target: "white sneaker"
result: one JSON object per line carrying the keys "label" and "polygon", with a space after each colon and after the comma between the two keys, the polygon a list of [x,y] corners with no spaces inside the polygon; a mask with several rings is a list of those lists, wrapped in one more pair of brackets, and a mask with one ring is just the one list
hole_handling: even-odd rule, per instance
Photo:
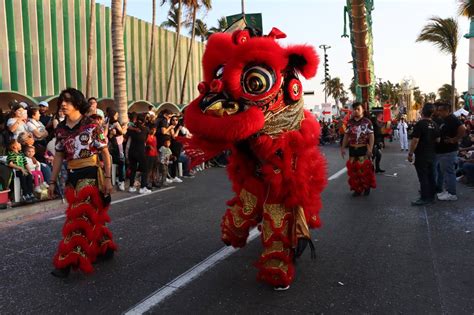
{"label": "white sneaker", "polygon": [[442,191],[444,192],[438,193],[436,194],[438,199],[441,200],[441,198],[445,197],[443,196],[449,193],[446,191]]}
{"label": "white sneaker", "polygon": [[129,187],[128,192],[133,193],[137,192],[137,189],[136,188],[132,186],[133,187]]}
{"label": "white sneaker", "polygon": [[44,187],[44,188],[48,188],[49,187],[48,183],[44,182],[40,185]]}
{"label": "white sneaker", "polygon": [[288,285],[286,286],[275,286],[274,289],[276,291],[285,291],[289,289],[291,287]]}
{"label": "white sneaker", "polygon": [[34,192],[39,193],[41,193],[42,189],[41,186],[37,186],[34,188]]}
{"label": "white sneaker", "polygon": [[178,177],[176,177],[172,179],[172,182],[177,183],[182,183],[183,181]]}
{"label": "white sneaker", "polygon": [[441,196],[442,197],[438,197],[439,200],[446,201],[454,201],[458,200],[457,195],[453,195],[448,192],[446,194]]}
{"label": "white sneaker", "polygon": [[121,182],[119,182],[118,187],[119,191],[125,191],[125,185],[123,181]]}
{"label": "white sneaker", "polygon": [[147,194],[151,193],[151,190],[150,190],[145,187],[139,189],[139,194]]}
{"label": "white sneaker", "polygon": [[166,184],[170,184],[173,183],[173,180],[172,180],[168,178],[166,178]]}

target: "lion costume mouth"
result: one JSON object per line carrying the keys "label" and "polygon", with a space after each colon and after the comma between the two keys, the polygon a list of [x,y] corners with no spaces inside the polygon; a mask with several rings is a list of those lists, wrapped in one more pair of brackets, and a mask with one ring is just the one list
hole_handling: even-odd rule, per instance
{"label": "lion costume mouth", "polygon": [[200,104],[200,108],[203,113],[218,117],[228,116],[243,112],[247,110],[251,107],[256,107],[265,112],[276,104],[281,103],[283,94],[281,88],[280,90],[262,100],[256,101],[254,102],[245,100],[241,100],[237,101],[228,99],[224,93],[210,93],[204,96],[201,100]]}
{"label": "lion costume mouth", "polygon": [[233,115],[241,111],[241,107],[238,102],[230,100],[222,93],[209,93],[203,97],[200,103],[200,108],[203,113],[219,117],[222,117],[226,115]]}

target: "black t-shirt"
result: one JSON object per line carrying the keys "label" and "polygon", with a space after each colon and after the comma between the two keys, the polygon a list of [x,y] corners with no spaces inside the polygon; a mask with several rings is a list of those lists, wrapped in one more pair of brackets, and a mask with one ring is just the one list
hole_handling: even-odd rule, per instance
{"label": "black t-shirt", "polygon": [[439,127],[434,121],[426,119],[422,119],[416,123],[413,130],[412,137],[420,139],[414,153],[415,153],[416,159],[424,158],[422,159],[431,159],[435,157],[436,138],[440,137]]}
{"label": "black t-shirt", "polygon": [[140,128],[140,132],[129,130],[128,134],[131,140],[129,141],[131,141],[129,149],[129,156],[131,153],[135,154],[144,155],[145,153],[145,144],[147,137],[149,133],[149,129],[144,126],[142,126],[138,128]]}
{"label": "black t-shirt", "polygon": [[457,134],[458,127],[462,125],[461,121],[456,117],[452,113],[450,115],[443,119],[439,126],[440,130],[440,135],[441,139],[439,144],[436,147],[436,153],[446,153],[453,152],[458,150],[458,143],[447,143],[444,141],[448,138],[454,138]]}
{"label": "black t-shirt", "polygon": [[156,133],[157,143],[157,147],[158,149],[163,145],[164,141],[164,139],[166,135],[162,133],[162,128],[168,128],[169,126],[169,124],[166,118],[162,117],[161,117],[157,119],[156,124],[157,129]]}

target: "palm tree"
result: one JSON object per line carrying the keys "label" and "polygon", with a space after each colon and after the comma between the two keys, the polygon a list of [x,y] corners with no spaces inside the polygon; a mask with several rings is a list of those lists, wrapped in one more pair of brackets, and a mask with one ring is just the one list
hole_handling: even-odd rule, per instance
{"label": "palm tree", "polygon": [[455,72],[457,64],[456,65],[457,60],[456,55],[459,41],[458,22],[453,18],[448,18],[444,19],[439,17],[432,17],[427,25],[424,26],[416,41],[419,42],[426,41],[431,43],[438,47],[441,52],[451,55],[451,85],[452,87],[451,102],[453,110],[455,105]]}
{"label": "palm tree", "polygon": [[[179,53],[179,49],[180,47],[179,43],[181,27],[182,26],[181,17],[182,8],[183,0],[169,0],[171,4],[170,10],[168,16],[168,20],[162,23],[162,26],[166,26],[170,27],[171,26],[176,29],[176,37],[175,42],[174,53],[167,85],[166,95],[165,100],[169,102],[169,97],[171,89],[171,85],[173,77],[177,57]],[[164,4],[167,0],[162,0],[162,4]]]}
{"label": "palm tree", "polygon": [[414,87],[413,91],[413,95],[415,103],[414,108],[415,110],[419,110],[421,107],[424,101],[424,98],[420,89],[418,88],[420,87]]}
{"label": "palm tree", "polygon": [[440,101],[449,103],[451,99],[451,97],[453,90],[451,85],[447,84],[443,84],[438,90],[439,99]]}
{"label": "palm tree", "polygon": [[88,54],[87,62],[86,85],[86,94],[85,92],[86,97],[90,97],[90,95],[92,88],[92,78],[91,73],[93,58],[93,51],[95,40],[95,11],[96,13],[95,6],[95,0],[90,0],[90,7],[91,7],[89,27],[89,42],[87,56]]}
{"label": "palm tree", "polygon": [[[469,47],[470,45],[469,54],[469,64],[472,65],[474,64],[474,49],[470,47],[474,47],[474,0],[458,0],[459,6],[458,15],[466,17],[470,19],[470,29],[469,33],[463,36],[469,39]],[[470,86],[468,86],[468,94],[474,94],[474,69],[469,68],[469,80]]]}
{"label": "palm tree", "polygon": [[[210,34],[206,23],[205,23],[200,19],[196,19],[195,31],[195,35],[200,37],[201,41],[201,42],[205,42]],[[191,29],[190,34],[192,37],[192,31]]]}
{"label": "palm tree", "polygon": [[112,7],[111,11],[112,15],[112,23],[111,27],[112,31],[113,66],[114,68],[114,99],[119,115],[120,124],[125,124],[128,122],[127,103],[126,76],[124,45],[124,39],[122,19],[123,15],[122,6],[122,0],[112,0]]}
{"label": "palm tree", "polygon": [[211,34],[215,33],[224,32],[228,27],[228,26],[227,22],[226,17],[222,17],[218,19],[218,23],[217,27],[212,27],[210,28],[210,32]]}
{"label": "palm tree", "polygon": [[205,8],[207,10],[211,9],[211,0],[185,0],[185,5],[188,9],[188,14],[191,18],[192,22],[191,23],[191,31],[192,29],[190,45],[189,46],[185,70],[181,87],[180,104],[183,104],[184,100],[184,95],[186,87],[186,82],[193,45],[196,31],[196,19],[197,13],[201,8]]}
{"label": "palm tree", "polygon": [[[172,6],[169,11],[168,14],[167,20],[161,23],[161,27],[169,29],[176,32],[178,28],[178,7],[176,6]],[[180,18],[180,23],[183,27],[185,24]]]}
{"label": "palm tree", "polygon": [[125,32],[125,24],[126,14],[126,10],[127,0],[123,0],[122,13],[122,24]]}
{"label": "palm tree", "polygon": [[435,102],[436,98],[436,94],[435,92],[432,92],[428,93],[428,98],[431,102]]}
{"label": "palm tree", "polygon": [[330,95],[335,100],[337,108],[339,108],[339,102],[344,92],[344,85],[341,81],[339,77],[335,77],[335,78],[330,79],[327,83],[324,89],[327,93],[329,97]]}
{"label": "palm tree", "polygon": [[155,20],[156,4],[156,0],[152,0],[152,28],[151,35],[150,48],[148,64],[147,75],[147,80],[146,95],[145,100],[149,100],[150,95],[151,91],[151,76],[152,64],[154,48]]}

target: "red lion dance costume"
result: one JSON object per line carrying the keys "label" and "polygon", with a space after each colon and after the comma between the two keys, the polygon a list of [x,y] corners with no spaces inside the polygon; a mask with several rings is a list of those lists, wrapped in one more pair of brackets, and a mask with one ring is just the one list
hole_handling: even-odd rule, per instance
{"label": "red lion dance costume", "polygon": [[236,196],[228,202],[228,208],[222,220],[222,239],[225,244],[240,247],[245,246],[250,228],[259,225],[264,249],[256,265],[259,271],[258,278],[280,289],[288,288],[294,277],[293,259],[301,254],[308,242],[313,250],[309,229],[320,226],[319,210],[321,206],[320,194],[326,184],[326,163],[318,148],[320,126],[310,113],[304,110],[301,83],[298,78],[298,73],[308,79],[316,75],[318,57],[311,46],[298,45],[282,48],[275,39],[287,37],[275,27],[268,36],[259,36],[251,29],[236,31],[232,34],[218,33],[210,37],[203,57],[204,79],[198,86],[200,96],[191,103],[186,110],[186,125],[194,135],[194,144],[204,150],[209,158],[225,149],[231,149],[227,170]]}
{"label": "red lion dance costume", "polygon": [[368,149],[370,145],[369,137],[373,137],[373,127],[371,121],[367,118],[363,117],[358,120],[352,118],[348,121],[345,133],[345,138],[342,145],[343,147],[347,143],[349,147],[349,158],[346,164],[348,176],[348,182],[351,190],[354,196],[358,196],[362,194],[367,195],[369,194],[371,188],[376,188],[376,182],[373,163],[367,155]]}

